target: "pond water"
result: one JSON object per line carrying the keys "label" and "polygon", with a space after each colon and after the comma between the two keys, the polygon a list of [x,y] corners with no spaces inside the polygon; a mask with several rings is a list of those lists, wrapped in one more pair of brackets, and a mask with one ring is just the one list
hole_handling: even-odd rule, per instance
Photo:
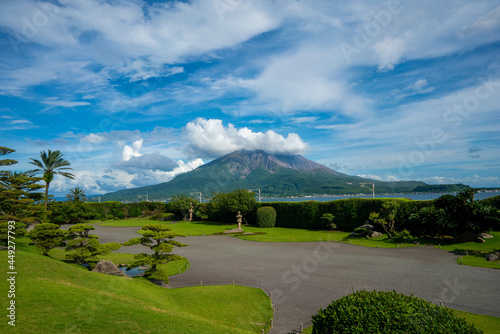
{"label": "pond water", "polygon": [[138,269],[139,267],[132,268],[129,270],[127,270],[127,267],[120,267],[119,269],[126,274],[131,277],[142,276],[143,274],[146,270],[142,270]]}

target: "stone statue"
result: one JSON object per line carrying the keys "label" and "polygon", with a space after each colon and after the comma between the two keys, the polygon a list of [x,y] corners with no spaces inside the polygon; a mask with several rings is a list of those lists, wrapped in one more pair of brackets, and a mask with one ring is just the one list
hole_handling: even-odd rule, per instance
{"label": "stone statue", "polygon": [[193,206],[192,202],[190,202],[189,215],[189,221],[192,221],[192,217],[193,213],[194,209],[193,211]]}
{"label": "stone statue", "polygon": [[238,225],[238,229],[241,229],[242,219],[243,216],[241,214],[239,210],[238,213],[236,216]]}

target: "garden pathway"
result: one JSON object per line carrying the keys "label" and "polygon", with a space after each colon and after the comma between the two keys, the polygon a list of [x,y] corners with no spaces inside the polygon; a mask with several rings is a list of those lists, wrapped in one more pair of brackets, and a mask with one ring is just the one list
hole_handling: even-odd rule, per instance
{"label": "garden pathway", "polygon": [[[272,292],[273,302],[276,306],[273,334],[298,332],[301,322],[306,328],[310,323],[311,316],[321,307],[325,307],[332,301],[359,289],[388,291],[395,290],[400,293],[411,294],[437,303],[441,301],[446,306],[475,313],[500,316],[500,270],[457,265],[455,254],[430,247],[419,247],[395,249],[371,248],[331,242],[276,243],[246,241],[227,236],[201,236],[178,239],[190,246],[175,250],[177,254],[188,257],[191,268],[182,274],[170,277],[170,287],[190,286],[202,284],[237,284],[258,287],[261,283],[267,291]],[[95,232],[100,236],[100,242],[124,241],[136,236],[135,232],[139,228],[107,228],[99,227]],[[140,248],[123,247],[120,252],[140,252]],[[243,317],[246,310],[240,310]]]}

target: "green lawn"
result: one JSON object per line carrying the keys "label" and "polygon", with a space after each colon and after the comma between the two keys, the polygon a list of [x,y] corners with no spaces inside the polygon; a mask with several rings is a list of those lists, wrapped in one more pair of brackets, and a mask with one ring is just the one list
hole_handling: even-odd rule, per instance
{"label": "green lawn", "polygon": [[[167,289],[159,287],[142,278],[135,279],[99,274],[35,253],[28,247],[22,245],[16,253],[16,328],[10,327],[5,319],[0,324],[0,333],[176,333],[196,334],[201,333],[238,333],[243,334],[260,333],[262,328],[266,328],[272,316],[271,302],[265,293],[259,289],[236,286],[208,286],[178,289]],[[1,252],[0,269],[4,274],[9,271],[7,267],[7,252]],[[5,298],[0,298],[0,308],[6,310],[9,300],[5,294]],[[0,281],[0,291],[9,292],[7,280]]]}
{"label": "green lawn", "polygon": [[85,221],[86,224],[97,224],[101,226],[118,227],[136,227],[143,226],[149,224],[167,224],[172,222],[170,221],[158,221],[150,220],[148,216],[144,218],[132,218],[120,220],[108,220],[104,221],[100,220],[95,220]]}
{"label": "green lawn", "polygon": [[472,266],[484,267],[496,269],[500,269],[500,261],[492,262],[488,262],[483,254],[474,254],[472,255],[462,256],[456,260],[460,264]]}
{"label": "green lawn", "polygon": [[[485,315],[481,315],[462,311],[456,310],[451,310],[458,316],[464,318],[468,323],[476,325],[474,326],[481,330],[486,334],[498,334],[500,326],[500,318]],[[313,329],[313,325],[309,327],[304,329],[303,334],[311,334]]]}
{"label": "green lawn", "polygon": [[[189,262],[187,258],[182,258],[181,260],[169,262],[169,263],[158,266],[164,269],[170,277],[171,276],[176,275],[183,272],[189,268]],[[128,264],[134,261],[134,254],[126,253],[110,253],[106,255],[98,256],[98,261],[103,260],[112,261],[115,265],[124,264]],[[60,260],[65,260],[65,256],[66,252],[62,249],[53,249],[48,253],[52,258]]]}

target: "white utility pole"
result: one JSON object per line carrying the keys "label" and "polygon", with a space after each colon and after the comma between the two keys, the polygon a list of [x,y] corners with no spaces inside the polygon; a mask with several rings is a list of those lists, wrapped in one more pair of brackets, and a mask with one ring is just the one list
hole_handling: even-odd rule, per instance
{"label": "white utility pole", "polygon": [[[375,189],[374,182],[370,182],[372,183],[361,183],[361,187],[364,187],[372,191],[372,197],[375,198]],[[367,184],[371,184],[371,187],[368,187]]]}
{"label": "white utility pole", "polygon": [[199,203],[202,203],[202,193],[200,192],[192,192],[194,193],[190,193],[190,195],[195,194],[199,194]]}
{"label": "white utility pole", "polygon": [[247,189],[250,191],[258,191],[258,201],[261,202],[261,192],[260,188],[258,189]]}

